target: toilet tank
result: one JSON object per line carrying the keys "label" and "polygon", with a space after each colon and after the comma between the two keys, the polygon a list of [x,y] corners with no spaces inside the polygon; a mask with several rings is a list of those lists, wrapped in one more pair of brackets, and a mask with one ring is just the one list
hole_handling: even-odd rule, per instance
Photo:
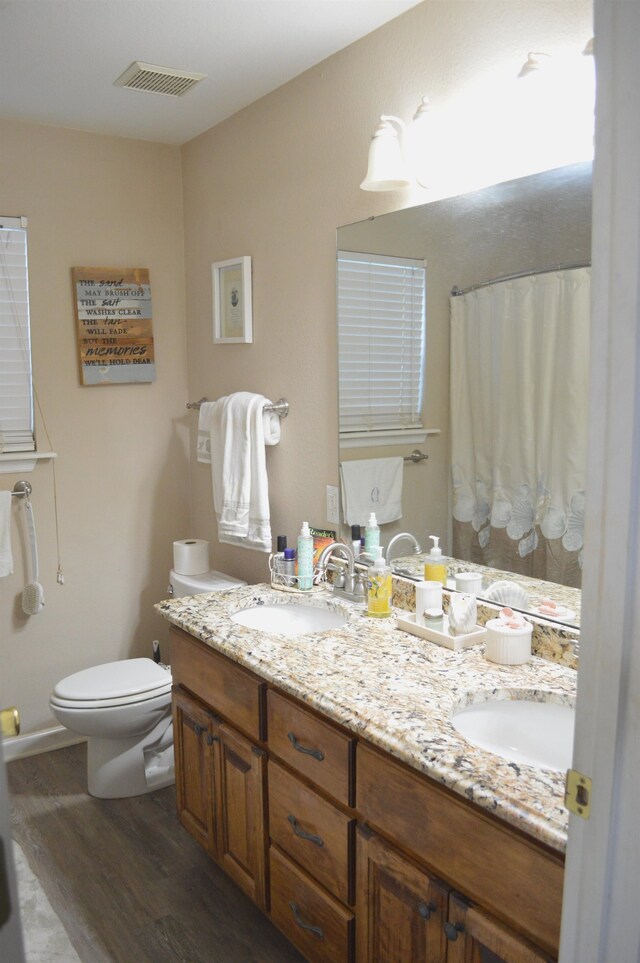
{"label": "toilet tank", "polygon": [[211,570],[202,574],[189,576],[180,574],[171,569],[168,591],[169,595],[175,598],[209,592],[224,592],[246,584],[247,583],[215,570]]}

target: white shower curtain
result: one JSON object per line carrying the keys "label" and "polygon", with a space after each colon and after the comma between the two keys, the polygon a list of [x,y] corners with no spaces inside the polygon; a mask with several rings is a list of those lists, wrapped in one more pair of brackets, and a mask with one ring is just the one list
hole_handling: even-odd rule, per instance
{"label": "white shower curtain", "polygon": [[498,282],[451,298],[451,405],[454,556],[503,569],[572,585],[580,585],[586,460],[590,293],[590,268],[578,268]]}

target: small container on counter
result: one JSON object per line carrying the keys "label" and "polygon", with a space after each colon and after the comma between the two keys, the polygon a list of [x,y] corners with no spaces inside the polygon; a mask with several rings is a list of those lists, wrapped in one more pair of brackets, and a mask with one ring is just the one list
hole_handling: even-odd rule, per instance
{"label": "small container on counter", "polygon": [[488,621],[486,625],[486,635],[485,658],[495,663],[506,665],[518,665],[528,662],[531,657],[532,624],[506,606],[501,611],[499,617]]}
{"label": "small container on counter", "polygon": [[284,548],[283,569],[283,581],[285,586],[290,587],[296,587],[295,566],[295,550],[292,548]]}
{"label": "small container on counter", "polygon": [[377,549],[380,545],[380,530],[376,518],[375,513],[371,513],[365,529],[365,552],[375,560],[377,555]]}
{"label": "small container on counter", "polygon": [[298,540],[297,563],[298,561],[297,582],[297,587],[301,590],[311,590],[313,586],[313,538],[311,534],[308,522],[304,521],[302,527]]}
{"label": "small container on counter", "polygon": [[417,625],[437,627],[442,623],[443,616],[442,595],[443,584],[438,581],[421,581],[416,586],[416,613],[415,620]]}

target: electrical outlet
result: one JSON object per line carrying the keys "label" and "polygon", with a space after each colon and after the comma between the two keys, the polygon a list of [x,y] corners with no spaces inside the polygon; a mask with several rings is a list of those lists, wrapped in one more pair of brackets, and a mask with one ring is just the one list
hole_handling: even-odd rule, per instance
{"label": "electrical outlet", "polygon": [[339,493],[338,486],[328,485],[326,487],[326,518],[329,523],[339,524]]}

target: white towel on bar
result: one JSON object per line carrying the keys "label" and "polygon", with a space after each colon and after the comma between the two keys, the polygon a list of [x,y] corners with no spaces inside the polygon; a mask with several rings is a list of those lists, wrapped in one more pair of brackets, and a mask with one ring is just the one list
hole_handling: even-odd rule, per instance
{"label": "white towel on bar", "polygon": [[[210,429],[212,414],[218,402],[201,402],[199,412],[196,459],[199,463],[211,464],[211,438]],[[263,420],[264,442],[265,446],[274,446],[279,443],[281,435],[281,418],[274,412],[267,412],[263,410]],[[266,398],[264,404],[271,404]]]}
{"label": "white towel on bar", "polygon": [[11,502],[12,496],[10,490],[0,491],[0,577],[4,577],[13,573],[13,563],[10,540],[11,520]]}
{"label": "white towel on bar", "polygon": [[[276,445],[280,436],[279,417],[273,413],[264,413],[264,406],[272,403],[263,396],[247,392],[238,392],[208,404],[203,415],[202,406],[199,425],[208,425],[214,508],[218,524],[218,538],[220,542],[267,552],[271,552],[271,534],[265,450],[265,444]],[[198,461],[206,461],[206,455],[198,445]],[[265,414],[269,428],[265,436]],[[271,418],[278,420],[277,426]]]}
{"label": "white towel on bar", "polygon": [[386,524],[402,517],[402,494],[404,461],[402,457],[391,457],[387,458],[343,461],[340,466],[342,485],[343,514],[348,525],[365,525],[371,512],[375,513],[378,524]]}

